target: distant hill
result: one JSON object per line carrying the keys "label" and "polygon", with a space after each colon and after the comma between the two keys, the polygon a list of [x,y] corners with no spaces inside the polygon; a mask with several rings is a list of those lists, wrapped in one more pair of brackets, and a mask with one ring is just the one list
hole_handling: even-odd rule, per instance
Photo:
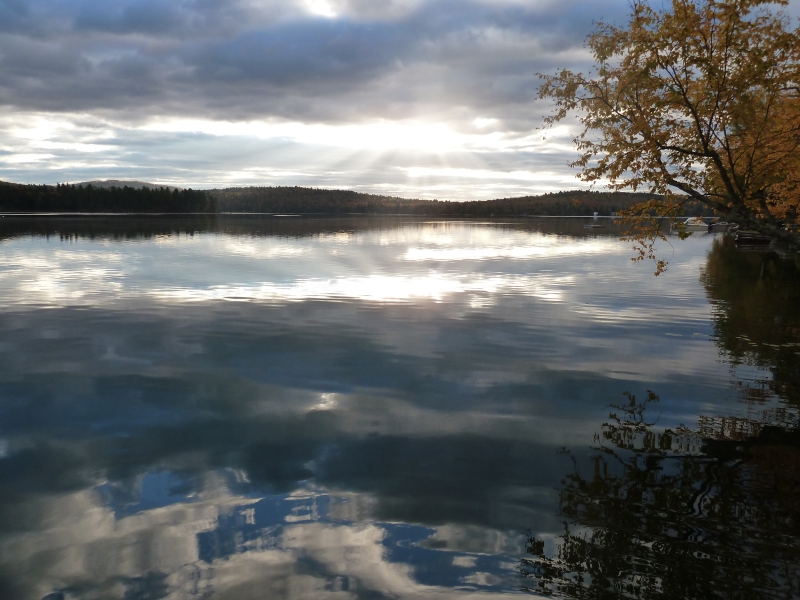
{"label": "distant hill", "polygon": [[176,189],[181,190],[181,187],[156,184],[135,180],[121,180],[112,179],[108,180],[96,180],[85,182],[75,183],[74,185],[85,187],[90,185],[97,188],[107,188],[116,187],[121,188],[126,187],[137,188],[159,189],[163,187],[171,191]]}
{"label": "distant hill", "polygon": [[[140,213],[281,213],[335,215],[359,214],[368,215],[410,215],[438,217],[580,216],[593,214],[610,215],[652,198],[650,194],[614,192],[568,191],[532,196],[465,202],[411,199],[361,193],[349,190],[334,190],[298,187],[254,187],[230,188],[204,191],[163,187],[140,181],[106,180],[71,185],[67,184],[53,186],[0,183],[0,211],[13,212],[111,212]],[[704,205],[696,201],[686,206],[686,214],[692,216],[710,214]]]}
{"label": "distant hill", "polygon": [[[244,187],[209,190],[210,194],[216,198],[218,209],[222,212],[325,214],[402,214],[426,216],[487,217],[494,216],[550,216],[591,215],[595,212],[601,215],[610,215],[652,198],[650,194],[640,193],[577,191],[567,191],[541,195],[480,201],[453,202],[434,200],[417,200],[360,193],[348,190],[331,190],[297,187]],[[698,202],[687,207],[687,215],[704,214],[705,207]]]}

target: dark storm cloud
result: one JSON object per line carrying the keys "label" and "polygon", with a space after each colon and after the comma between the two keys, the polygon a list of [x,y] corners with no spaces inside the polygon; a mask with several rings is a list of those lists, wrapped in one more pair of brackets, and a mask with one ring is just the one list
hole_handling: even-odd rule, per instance
{"label": "dark storm cloud", "polygon": [[202,44],[184,54],[184,63],[192,67],[196,78],[204,81],[215,80],[223,83],[260,82],[272,86],[298,87],[307,90],[325,86],[320,92],[341,87],[348,87],[380,75],[380,71],[395,60],[407,57],[409,53],[409,44],[396,28],[392,26],[316,20],[309,23],[293,23],[285,27],[243,34],[234,40],[208,44]]}
{"label": "dark storm cloud", "polygon": [[111,3],[100,0],[85,0],[79,3],[73,2],[77,7],[68,23],[74,29],[83,33],[96,32],[115,34],[135,34],[152,38],[169,38],[175,40],[223,36],[247,29],[257,24],[261,26],[297,13],[290,3],[279,1],[266,1],[255,4],[242,0],[139,0]]}
{"label": "dark storm cloud", "polygon": [[[258,3],[241,0],[143,0],[111,3],[94,0],[75,2],[0,0],[0,103],[18,108],[53,111],[104,111],[131,116],[172,115],[223,118],[286,118],[333,122],[378,117],[400,118],[448,112],[452,106],[469,112],[492,107],[514,117],[515,107],[531,101],[537,85],[536,72],[581,60],[580,47],[593,19],[603,18],[603,4],[501,3],[426,1],[407,6],[389,3],[379,8],[363,2],[329,2],[338,17],[328,18],[304,12],[304,4],[276,0]],[[607,2],[610,13],[627,10],[621,3]]]}
{"label": "dark storm cloud", "polygon": [[29,28],[32,14],[31,7],[29,3],[24,0],[0,0],[0,31],[7,32],[17,31],[21,28]]}
{"label": "dark storm cloud", "polygon": [[141,33],[149,35],[162,33],[177,28],[182,24],[183,16],[178,5],[156,0],[151,0],[126,4],[121,4],[105,2],[86,2],[82,7],[75,20],[76,29],[97,30],[118,33]]}

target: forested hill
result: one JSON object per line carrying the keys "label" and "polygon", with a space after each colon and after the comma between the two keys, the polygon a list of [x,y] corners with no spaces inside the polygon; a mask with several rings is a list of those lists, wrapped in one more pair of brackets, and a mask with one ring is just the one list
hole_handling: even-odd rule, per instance
{"label": "forested hill", "polygon": [[82,185],[28,185],[0,182],[0,212],[92,212],[125,213],[192,213],[217,211],[215,198],[207,192],[188,189],[178,189],[137,187],[97,187],[90,184]]}
{"label": "forested hill", "polygon": [[[650,194],[638,193],[575,191],[552,193],[543,195],[480,201],[454,202],[431,200],[416,200],[366,194],[345,190],[331,190],[295,187],[249,187],[211,190],[221,212],[361,214],[407,214],[425,216],[487,217],[492,216],[554,215],[590,215],[596,212],[602,215],[609,215],[651,198]],[[703,206],[694,202],[687,210],[688,215],[702,214]]]}
{"label": "forested hill", "polygon": [[[636,193],[573,191],[495,200],[458,202],[431,200],[420,200],[365,194],[347,190],[331,190],[297,187],[249,187],[200,191],[189,189],[121,186],[101,187],[89,184],[48,186],[15,184],[0,182],[0,212],[209,213],[278,213],[339,215],[352,214],[392,215],[397,214],[438,217],[491,217],[538,215],[552,216],[590,215],[596,212],[601,215],[609,215],[651,198],[648,194]],[[695,203],[687,207],[687,215],[703,215],[703,205]]]}
{"label": "forested hill", "polygon": [[181,190],[182,188],[174,186],[164,186],[159,184],[155,184],[143,181],[133,180],[93,180],[75,184],[76,185],[84,186],[91,185],[95,187],[109,188],[114,187],[122,188],[124,187],[141,188],[158,189],[162,187],[165,187],[171,191],[175,189]]}

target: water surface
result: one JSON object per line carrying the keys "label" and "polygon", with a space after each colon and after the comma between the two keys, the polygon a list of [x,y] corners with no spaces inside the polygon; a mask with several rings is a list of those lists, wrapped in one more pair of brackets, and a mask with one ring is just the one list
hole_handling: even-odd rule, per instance
{"label": "water surface", "polygon": [[800,279],[796,259],[739,251],[720,235],[697,235],[662,249],[671,266],[656,279],[650,265],[630,262],[631,250],[613,226],[587,231],[581,219],[470,221],[222,217],[201,219],[117,218],[0,218],[0,598],[477,598],[547,592],[569,597],[699,597],[745,589],[750,597],[786,597],[798,593],[800,456],[796,430],[800,365]]}

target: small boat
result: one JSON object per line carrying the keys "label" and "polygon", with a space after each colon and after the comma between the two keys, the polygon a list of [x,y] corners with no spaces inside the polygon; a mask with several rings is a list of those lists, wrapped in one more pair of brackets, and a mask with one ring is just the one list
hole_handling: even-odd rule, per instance
{"label": "small boat", "polygon": [[584,228],[590,229],[599,228],[606,228],[606,225],[592,224],[586,224],[588,225],[584,225]]}
{"label": "small boat", "polygon": [[719,217],[715,217],[708,220],[702,217],[688,217],[683,223],[671,225],[673,231],[677,230],[681,227],[687,231],[703,231],[712,232],[727,231],[729,227],[728,223],[719,220]]}

